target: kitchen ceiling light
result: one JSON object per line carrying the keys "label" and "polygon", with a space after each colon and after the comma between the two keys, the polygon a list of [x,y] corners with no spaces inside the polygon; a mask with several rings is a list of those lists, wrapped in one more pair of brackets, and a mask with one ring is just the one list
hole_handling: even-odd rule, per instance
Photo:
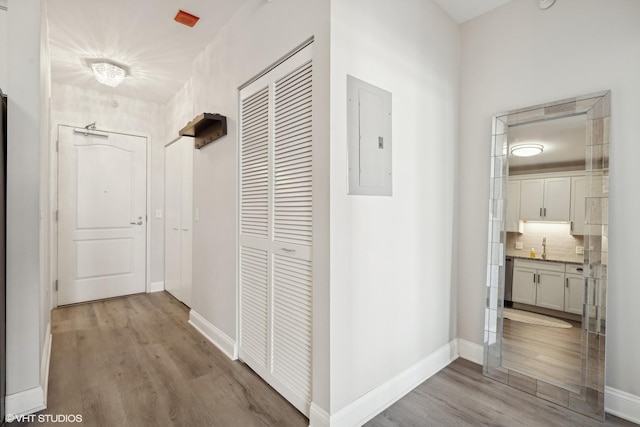
{"label": "kitchen ceiling light", "polygon": [[542,11],[543,10],[550,8],[555,2],[555,0],[539,0],[539,7]]}
{"label": "kitchen ceiling light", "polygon": [[117,87],[123,81],[126,76],[126,71],[121,67],[112,63],[108,62],[95,62],[90,65],[98,82],[105,85],[112,87]]}
{"label": "kitchen ceiling light", "polygon": [[520,157],[529,157],[541,154],[543,151],[543,146],[538,144],[520,144],[522,145],[513,146],[510,151],[512,155]]}

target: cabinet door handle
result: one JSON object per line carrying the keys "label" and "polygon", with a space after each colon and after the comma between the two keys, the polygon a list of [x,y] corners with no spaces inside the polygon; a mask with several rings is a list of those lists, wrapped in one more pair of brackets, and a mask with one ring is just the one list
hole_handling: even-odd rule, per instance
{"label": "cabinet door handle", "polygon": [[533,277],[533,282],[536,283],[536,275],[534,272]]}
{"label": "cabinet door handle", "polygon": [[576,267],[576,271],[582,272],[583,270],[583,268],[582,267],[578,267],[577,269]]}
{"label": "cabinet door handle", "polygon": [[540,210],[539,216],[542,217],[543,217],[543,212],[542,214],[543,209],[541,207]]}
{"label": "cabinet door handle", "polygon": [[569,278],[567,278],[565,279],[566,283],[566,288],[570,287],[569,286]]}

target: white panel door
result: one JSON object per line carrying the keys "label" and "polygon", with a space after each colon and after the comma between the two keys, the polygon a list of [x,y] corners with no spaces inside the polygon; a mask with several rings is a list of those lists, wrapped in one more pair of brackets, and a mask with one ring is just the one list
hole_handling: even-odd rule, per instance
{"label": "white panel door", "polygon": [[193,138],[183,138],[165,147],[165,289],[178,299],[190,307],[191,301],[192,277],[192,183]]}
{"label": "white panel door", "polygon": [[311,396],[311,339],[312,265],[311,260],[312,234],[312,76],[311,45],[298,53],[240,92],[240,353],[239,357],[304,414],[309,415]]}
{"label": "white panel door", "polygon": [[62,305],[143,292],[146,288],[146,138],[105,132],[75,132],[72,127],[59,126],[58,251],[58,304]]}

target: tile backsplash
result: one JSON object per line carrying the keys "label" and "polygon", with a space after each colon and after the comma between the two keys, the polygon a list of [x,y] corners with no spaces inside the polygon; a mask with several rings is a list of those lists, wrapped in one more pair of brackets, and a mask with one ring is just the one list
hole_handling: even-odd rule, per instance
{"label": "tile backsplash", "polygon": [[[583,236],[572,236],[570,233],[570,225],[565,223],[525,222],[523,225],[523,233],[507,232],[507,245],[506,256],[528,257],[532,247],[536,253],[536,258],[540,259],[543,252],[542,241],[546,235],[546,249],[547,259],[561,261],[582,263],[584,258],[582,254],[576,254],[576,246],[584,246],[584,241]],[[517,242],[522,242],[523,246],[521,250],[515,248]]]}

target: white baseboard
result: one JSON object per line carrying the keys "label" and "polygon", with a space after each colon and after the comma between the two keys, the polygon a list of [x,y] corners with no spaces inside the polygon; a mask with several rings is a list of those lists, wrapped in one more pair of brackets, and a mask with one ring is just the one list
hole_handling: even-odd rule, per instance
{"label": "white baseboard", "polygon": [[330,423],[330,417],[328,412],[321,408],[316,404],[312,402],[310,409],[309,423],[309,427],[329,427]]}
{"label": "white baseboard", "polygon": [[43,352],[41,360],[40,379],[40,384],[43,390],[43,400],[45,407],[47,403],[49,371],[51,354],[52,338],[51,329],[51,325],[50,321],[47,325],[47,329],[45,335],[45,341],[43,347]]}
{"label": "white baseboard", "polygon": [[484,350],[484,346],[463,339],[457,338],[457,345],[459,356],[460,357],[480,365],[482,365],[484,361],[483,358]]}
{"label": "white baseboard", "polygon": [[626,392],[609,387],[605,387],[605,412],[635,423],[640,425],[640,397]]}
{"label": "white baseboard", "polygon": [[330,425],[332,427],[349,427],[362,425],[403,397],[413,389],[448,365],[457,357],[456,339],[440,348],[414,365],[390,380],[367,393],[329,417],[329,424],[321,424],[324,420],[321,412],[317,411],[316,418],[313,419],[313,427],[322,427]]}
{"label": "white baseboard", "polygon": [[44,393],[43,387],[37,387],[20,392],[5,396],[5,413],[8,420],[10,415],[17,416],[31,414],[46,408]]}
{"label": "white baseboard", "polygon": [[192,309],[191,308],[189,315],[189,323],[205,337],[232,360],[238,359],[238,347],[236,341],[231,338]]}
{"label": "white baseboard", "polygon": [[164,285],[164,281],[159,281],[157,282],[151,282],[149,288],[149,293],[158,292],[164,291],[165,289]]}

